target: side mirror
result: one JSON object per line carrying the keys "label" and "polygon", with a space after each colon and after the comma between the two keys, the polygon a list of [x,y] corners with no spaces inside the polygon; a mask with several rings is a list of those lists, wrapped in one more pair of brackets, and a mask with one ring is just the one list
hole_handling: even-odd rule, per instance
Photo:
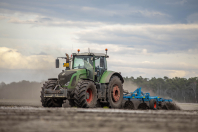
{"label": "side mirror", "polygon": [[56,68],[59,68],[59,59],[57,59],[56,58],[55,63]]}
{"label": "side mirror", "polygon": [[104,67],[104,58],[102,56],[100,59],[100,67]]}

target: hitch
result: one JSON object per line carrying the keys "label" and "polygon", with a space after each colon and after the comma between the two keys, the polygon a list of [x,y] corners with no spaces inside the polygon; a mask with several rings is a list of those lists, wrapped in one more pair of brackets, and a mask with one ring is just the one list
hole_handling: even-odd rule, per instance
{"label": "hitch", "polygon": [[44,97],[50,97],[63,98],[67,98],[67,89],[54,90],[50,89],[44,89]]}

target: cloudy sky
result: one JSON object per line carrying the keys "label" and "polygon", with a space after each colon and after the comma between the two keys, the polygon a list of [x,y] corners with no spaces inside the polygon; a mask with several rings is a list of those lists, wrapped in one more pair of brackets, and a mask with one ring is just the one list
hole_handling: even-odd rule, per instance
{"label": "cloudy sky", "polygon": [[198,0],[192,0],[121,0],[46,0],[0,0],[0,82],[4,82],[8,83],[14,81],[26,80],[35,81],[45,80],[50,77],[57,77],[57,74],[64,68],[55,69],[54,63],[56,56],[64,56],[65,53],[69,53],[76,52],[78,48],[83,52],[87,52],[89,47],[92,52],[105,53],[104,49],[107,48],[109,49],[108,69],[121,72],[123,76],[132,76],[136,77],[140,76],[149,78],[154,77],[184,77],[186,78],[198,76]]}

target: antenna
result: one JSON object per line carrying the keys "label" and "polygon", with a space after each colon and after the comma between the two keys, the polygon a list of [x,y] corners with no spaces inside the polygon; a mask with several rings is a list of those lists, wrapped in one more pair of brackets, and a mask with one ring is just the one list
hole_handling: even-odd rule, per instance
{"label": "antenna", "polygon": [[88,47],[88,51],[90,54],[90,49]]}

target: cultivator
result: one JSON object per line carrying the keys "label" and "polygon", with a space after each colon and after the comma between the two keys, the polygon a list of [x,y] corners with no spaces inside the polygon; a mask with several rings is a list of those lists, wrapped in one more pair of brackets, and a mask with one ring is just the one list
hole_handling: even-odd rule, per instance
{"label": "cultivator", "polygon": [[176,110],[180,108],[174,103],[173,103],[172,99],[167,99],[161,98],[157,96],[150,96],[150,93],[144,93],[141,91],[141,87],[139,88],[138,88],[133,92],[125,92],[124,96],[123,97],[123,103],[122,105],[124,109],[151,109],[155,110],[159,109],[172,110]]}

